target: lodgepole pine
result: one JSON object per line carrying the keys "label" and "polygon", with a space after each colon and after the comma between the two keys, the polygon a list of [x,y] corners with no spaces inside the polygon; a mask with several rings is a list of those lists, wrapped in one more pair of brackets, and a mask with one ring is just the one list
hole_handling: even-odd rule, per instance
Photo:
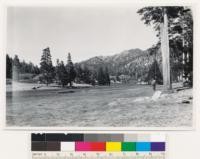
{"label": "lodgepole pine", "polygon": [[170,79],[170,60],[169,45],[168,28],[168,18],[166,13],[166,9],[164,7],[163,11],[164,19],[163,23],[161,23],[161,44],[162,60],[162,64],[163,76],[163,80],[164,90],[171,90],[172,88],[171,82]]}

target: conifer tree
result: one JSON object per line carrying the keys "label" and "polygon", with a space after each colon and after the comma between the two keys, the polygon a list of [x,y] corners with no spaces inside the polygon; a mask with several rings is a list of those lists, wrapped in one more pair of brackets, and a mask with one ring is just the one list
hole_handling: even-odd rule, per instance
{"label": "conifer tree", "polygon": [[79,83],[83,82],[83,70],[79,64],[77,64],[75,65],[76,75],[76,81]]}
{"label": "conifer tree", "polygon": [[52,64],[51,56],[49,47],[48,47],[44,49],[43,52],[42,56],[41,57],[40,68],[42,75],[42,82],[46,83],[46,85],[47,85],[53,82],[54,76],[54,68]]}
{"label": "conifer tree", "polygon": [[13,58],[9,57],[8,53],[6,56],[6,78],[12,78],[12,65],[13,61],[12,63],[12,59]]}
{"label": "conifer tree", "polygon": [[70,83],[70,88],[72,86],[72,82],[75,80],[76,76],[76,74],[73,63],[71,59],[71,55],[69,52],[68,55],[67,63],[66,67],[68,75],[68,81],[66,82]]}
{"label": "conifer tree", "polygon": [[151,64],[148,74],[146,81],[151,82],[152,79],[155,79],[158,84],[162,84],[163,82],[163,78],[161,72],[159,68],[159,66],[156,60],[153,60],[155,61]]}
{"label": "conifer tree", "polygon": [[64,87],[68,84],[69,78],[69,76],[63,61],[62,60],[59,64],[58,62],[57,69],[57,73],[58,79],[59,81],[62,86],[63,87]]}
{"label": "conifer tree", "polygon": [[85,83],[90,84],[92,79],[91,78],[91,73],[87,66],[84,66],[83,71],[82,79],[84,82]]}
{"label": "conifer tree", "polygon": [[97,78],[99,86],[100,85],[110,85],[110,79],[107,67],[106,67],[104,70],[101,66],[98,70]]}
{"label": "conifer tree", "polygon": [[105,69],[105,75],[106,85],[110,85],[110,78],[107,66]]}
{"label": "conifer tree", "polygon": [[[185,63],[184,67],[184,76],[188,76],[189,73],[191,80],[192,78],[192,69],[193,45],[193,20],[192,16],[191,9],[181,6],[173,6],[175,7],[167,6],[159,6],[157,7],[145,7],[137,11],[142,16],[141,20],[143,20],[146,25],[152,25],[157,32],[157,36],[159,36],[162,50],[162,59],[163,61],[167,61],[167,65],[163,63],[163,79],[165,84],[166,82],[166,88],[169,89],[171,88],[171,84],[169,82],[170,78],[169,71],[170,67],[169,66],[169,60],[166,60],[169,56],[165,56],[165,53],[169,51],[165,51],[170,49],[168,48],[179,49],[179,51],[170,51],[170,53],[170,59],[171,57],[172,56],[176,56],[178,60],[183,60],[183,63]],[[182,46],[178,44],[183,43],[183,46]],[[182,54],[178,54],[181,50]],[[169,46],[166,44],[169,43]],[[171,55],[174,53],[175,55]],[[186,49],[187,51],[184,50]],[[181,57],[183,56],[184,58]],[[167,74],[166,72],[167,69]]]}
{"label": "conifer tree", "polygon": [[98,70],[97,81],[98,79],[98,84],[100,85],[104,85],[105,81],[104,83],[104,75],[103,68],[101,66]]}

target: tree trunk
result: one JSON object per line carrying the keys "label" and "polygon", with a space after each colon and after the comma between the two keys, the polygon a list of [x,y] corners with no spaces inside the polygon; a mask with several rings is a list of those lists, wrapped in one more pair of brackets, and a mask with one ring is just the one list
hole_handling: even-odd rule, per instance
{"label": "tree trunk", "polygon": [[168,20],[165,8],[164,11],[164,22],[165,23],[161,24],[161,44],[162,60],[162,64],[163,76],[163,80],[164,90],[171,90],[172,88],[170,78],[170,59],[169,46],[168,29]]}

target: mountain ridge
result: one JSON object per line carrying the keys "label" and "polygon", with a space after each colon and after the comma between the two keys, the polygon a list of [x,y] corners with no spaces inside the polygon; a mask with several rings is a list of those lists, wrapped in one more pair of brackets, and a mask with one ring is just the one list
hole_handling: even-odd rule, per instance
{"label": "mountain ridge", "polygon": [[[86,67],[93,72],[97,73],[99,68],[101,67],[105,68],[107,67],[109,72],[111,76],[116,76],[121,74],[128,75],[136,79],[141,78],[145,78],[148,74],[150,68],[155,59],[154,55],[147,50],[142,50],[138,48],[134,49],[125,50],[119,53],[113,55],[107,56],[96,56],[83,61],[78,63],[81,67]],[[157,55],[156,59],[160,65],[161,59],[160,55]]]}

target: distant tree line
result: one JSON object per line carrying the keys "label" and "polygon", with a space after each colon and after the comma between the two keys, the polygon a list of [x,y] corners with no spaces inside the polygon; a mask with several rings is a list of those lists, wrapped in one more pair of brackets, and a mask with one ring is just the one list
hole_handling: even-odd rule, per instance
{"label": "distant tree line", "polygon": [[10,57],[7,53],[6,58],[6,78],[10,78],[10,79],[14,78],[13,75],[14,72],[18,75],[14,77],[17,78],[18,78],[19,74],[23,74],[27,73],[34,74],[39,74],[40,72],[40,70],[38,66],[33,64],[33,63],[30,62],[28,63],[23,60],[24,61],[20,61],[17,55],[14,56],[14,58]]}
{"label": "distant tree line", "polygon": [[76,82],[79,83],[83,83],[95,85],[96,81],[96,72],[89,70],[87,66],[82,66],[79,64],[75,64],[75,69],[77,74],[76,75]]}
{"label": "distant tree line", "polygon": [[71,59],[71,55],[69,52],[68,55],[66,64],[58,59],[57,60],[55,68],[52,64],[51,56],[49,47],[43,50],[43,52],[40,64],[40,71],[42,75],[39,80],[48,85],[54,81],[63,87],[67,86],[68,85],[72,86],[73,81],[74,82],[79,83],[83,83],[95,85],[97,80],[97,85],[110,85],[110,81],[108,69],[99,68],[99,72],[93,72],[88,69],[87,66],[82,67],[78,64],[74,65]]}
{"label": "distant tree line", "polygon": [[23,74],[31,74],[31,78],[38,76],[38,81],[47,85],[51,84],[52,83],[56,83],[62,86],[63,87],[68,86],[66,85],[72,86],[74,82],[78,83],[82,83],[94,85],[96,84],[101,85],[110,85],[110,79],[109,75],[108,68],[106,68],[100,67],[98,71],[96,72],[89,70],[87,66],[82,66],[78,63],[74,65],[71,59],[71,55],[69,52],[67,57],[66,64],[58,59],[57,58],[56,65],[57,66],[53,66],[52,59],[49,46],[48,48],[43,49],[43,50],[40,62],[40,67],[37,66],[30,62],[31,63],[27,63],[24,61],[20,61],[17,55],[15,55],[13,59],[8,55],[6,55],[6,78],[10,78],[14,80],[20,80],[20,76]]}

